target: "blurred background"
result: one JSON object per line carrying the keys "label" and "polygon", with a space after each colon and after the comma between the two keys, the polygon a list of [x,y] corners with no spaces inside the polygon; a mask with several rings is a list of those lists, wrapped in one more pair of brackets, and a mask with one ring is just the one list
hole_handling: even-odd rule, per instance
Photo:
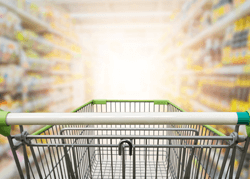
{"label": "blurred background", "polygon": [[[250,81],[250,0],[0,0],[0,108],[13,112],[69,112],[87,102],[93,99],[168,99],[185,110],[190,111],[247,111],[250,107],[249,98]],[[0,178],[18,178],[16,170],[6,138],[0,136]],[[243,179],[250,178],[249,166],[250,154],[247,154],[242,175]],[[234,131],[234,126],[212,126],[227,135]],[[29,130],[36,131],[40,126],[33,126]],[[242,127],[240,133],[246,135],[246,130]],[[14,125],[13,131],[18,130]]]}

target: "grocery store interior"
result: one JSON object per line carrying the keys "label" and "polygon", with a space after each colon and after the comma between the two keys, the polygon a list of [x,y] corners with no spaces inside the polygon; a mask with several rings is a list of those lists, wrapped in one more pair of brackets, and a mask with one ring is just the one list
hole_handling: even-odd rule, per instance
{"label": "grocery store interior", "polygon": [[[93,99],[117,99],[156,100],[167,99],[188,112],[242,112],[250,109],[250,0],[0,0],[0,109],[15,113],[26,112],[69,112]],[[0,134],[0,179],[19,178],[7,138]],[[250,148],[249,148],[242,171],[241,179],[250,179]],[[235,125],[220,125],[212,127],[227,135],[231,134],[235,130]],[[37,130],[42,126],[32,126],[27,129],[31,133]],[[240,126],[239,133],[243,135],[248,135],[244,126]],[[12,132],[19,132],[19,126],[12,126]]]}

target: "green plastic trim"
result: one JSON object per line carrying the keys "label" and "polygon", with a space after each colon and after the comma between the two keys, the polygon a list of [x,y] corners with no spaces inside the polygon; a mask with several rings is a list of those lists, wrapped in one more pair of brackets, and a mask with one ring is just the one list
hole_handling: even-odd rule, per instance
{"label": "green plastic trim", "polygon": [[226,135],[214,128],[209,125],[202,125],[215,133],[220,136],[226,136]]}
{"label": "green plastic trim", "polygon": [[54,125],[48,125],[44,127],[33,133],[32,135],[39,135],[43,132],[52,127]]}
{"label": "green plastic trim", "polygon": [[185,112],[183,109],[174,104],[168,100],[168,103],[172,105],[183,112]]}
{"label": "green plastic trim", "polygon": [[93,103],[93,99],[92,101],[90,101],[87,103],[86,103],[83,105],[72,111],[73,112],[75,112],[79,110],[88,105]]}
{"label": "green plastic trim", "polygon": [[168,100],[154,100],[154,105],[163,105],[161,104],[166,105],[168,104]]}
{"label": "green plastic trim", "polygon": [[107,100],[100,99],[98,100],[92,100],[92,104],[106,104]]}
{"label": "green plastic trim", "polygon": [[[250,124],[246,125],[246,132],[249,138],[250,136],[250,125],[248,125]],[[250,110],[249,110],[245,112],[249,113],[248,114],[250,117]],[[249,121],[250,123],[250,120]]]}
{"label": "green plastic trim", "polygon": [[108,102],[153,102],[156,100],[105,100]]}
{"label": "green plastic trim", "polygon": [[244,124],[249,125],[249,113],[247,112],[236,112],[238,116],[238,123],[236,124]]}
{"label": "green plastic trim", "polygon": [[6,123],[6,119],[7,115],[11,112],[5,111],[4,111],[0,109],[0,134],[7,137],[8,136],[9,136],[11,131],[11,127],[9,124],[9,127]]}

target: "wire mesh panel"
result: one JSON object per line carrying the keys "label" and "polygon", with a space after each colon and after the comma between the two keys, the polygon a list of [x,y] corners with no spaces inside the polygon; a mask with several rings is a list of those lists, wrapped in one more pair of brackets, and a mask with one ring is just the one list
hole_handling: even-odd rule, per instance
{"label": "wire mesh panel", "polygon": [[[50,126],[38,135],[31,135],[25,134],[22,130],[21,141],[21,145],[25,146],[30,159],[25,159],[25,173],[20,174],[21,178],[70,178],[74,179],[83,178],[89,178],[93,179],[102,178],[166,178],[172,179],[187,178],[237,178],[242,167],[240,161],[238,165],[235,164],[235,156],[238,155],[244,158],[246,148],[249,143],[249,137],[246,142],[244,138],[235,133],[230,136],[220,136],[208,127],[200,125],[148,125],[58,125]],[[112,113],[167,112],[182,112],[182,110],[170,103],[160,104],[156,104],[152,101],[145,102],[143,101],[108,101],[104,104],[98,104],[90,103],[75,111],[76,112]],[[10,136],[10,144],[14,138],[18,140],[18,136]],[[238,143],[243,143],[240,147]]]}

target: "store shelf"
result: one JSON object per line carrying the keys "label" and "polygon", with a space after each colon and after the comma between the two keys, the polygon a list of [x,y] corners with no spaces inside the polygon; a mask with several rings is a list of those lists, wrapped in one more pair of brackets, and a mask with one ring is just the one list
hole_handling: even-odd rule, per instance
{"label": "store shelf", "polygon": [[206,106],[195,100],[190,100],[190,102],[195,110],[195,111],[199,111],[202,110],[204,112],[219,112]]}
{"label": "store shelf", "polygon": [[237,20],[249,14],[250,5],[250,1],[247,1],[244,3],[239,7],[235,9],[228,14],[223,18],[217,22],[209,28],[208,28],[199,34],[194,38],[187,43],[183,45],[182,49],[190,48],[191,47],[198,44],[203,41],[207,38],[213,35],[218,34],[220,33]]}
{"label": "store shelf", "polygon": [[184,20],[180,22],[179,27],[180,25],[180,29],[182,29],[186,27],[187,27],[187,26],[190,22],[191,21],[199,16],[203,11],[203,7],[205,6],[212,5],[212,1],[210,0],[201,0],[203,1],[198,1],[196,5],[192,10],[192,11]]}
{"label": "store shelf", "polygon": [[22,107],[17,108],[12,110],[10,110],[10,112],[15,113],[21,113],[23,111]]}
{"label": "store shelf", "polygon": [[52,62],[57,63],[62,63],[71,64],[72,62],[68,60],[61,59],[57,59],[54,58],[50,59]]}
{"label": "store shelf", "polygon": [[54,97],[53,95],[52,99],[53,97],[53,102],[57,102],[61,101],[72,98],[74,96],[72,95],[67,95],[63,96],[58,96]]}
{"label": "store shelf", "polygon": [[52,71],[51,74],[56,75],[72,75],[72,73],[68,71]]}
{"label": "store shelf", "polygon": [[79,54],[73,51],[68,49],[68,48],[53,44],[53,43],[45,39],[39,38],[34,40],[38,41],[37,42],[48,46],[52,48],[50,49],[57,49],[64,52],[68,53],[72,55],[77,55]]}
{"label": "store shelf", "polygon": [[12,90],[11,88],[7,89],[1,89],[0,87],[0,93],[8,93],[9,92],[13,94],[17,94],[22,93],[22,89],[21,88],[17,89],[16,86],[14,91],[12,87]]}
{"label": "store shelf", "polygon": [[30,88],[32,87],[27,87],[26,90],[23,91],[28,92],[32,92],[44,90],[49,89],[51,89],[51,85],[43,84],[45,85],[42,85],[38,87],[34,87]]}
{"label": "store shelf", "polygon": [[192,38],[188,41],[190,42],[185,43],[180,47],[163,56],[164,59],[171,59],[172,57],[182,53],[183,50],[190,48],[200,43],[205,40],[205,39],[217,34],[221,33],[224,30],[231,24],[235,22],[237,20],[243,17],[248,14],[249,14],[250,5],[250,1],[247,1],[244,3],[239,7],[232,11],[228,14],[222,19],[217,22],[213,25],[205,30],[199,33],[195,38]]}
{"label": "store shelf", "polygon": [[[178,23],[174,25],[174,29],[177,29],[174,32],[174,34],[180,34],[183,29],[187,27],[188,23],[200,15],[203,11],[203,7],[209,5],[213,4],[212,3],[212,1],[208,0],[201,0],[203,1],[198,1],[196,5],[192,10],[192,12],[188,15],[187,15],[185,19],[181,19]],[[171,41],[169,40],[167,40],[162,46],[160,49],[161,50],[163,50],[166,46],[170,44]]]}
{"label": "store shelf", "polygon": [[70,42],[78,45],[79,43],[76,41],[68,37],[67,37],[63,34],[62,33],[55,30],[47,23],[42,21],[42,20],[32,16],[32,15],[28,13],[23,10],[22,10],[11,4],[5,0],[0,0],[0,5],[2,5],[6,7],[17,14],[18,14],[22,21],[30,26],[30,27],[35,28],[34,30],[38,32],[49,32],[62,37],[68,41]]}
{"label": "store shelf", "polygon": [[34,100],[32,101],[30,101],[24,104],[24,111],[34,111],[34,110],[43,108],[49,105],[52,100],[48,97],[46,97],[46,98]]}
{"label": "store shelf", "polygon": [[52,87],[53,89],[64,88],[72,87],[72,83],[68,83],[64,84],[60,84],[54,85]]}
{"label": "store shelf", "polygon": [[179,71],[170,73],[170,75],[179,75],[177,74],[184,75],[200,75],[204,74],[211,75],[239,75],[250,74],[250,65],[227,65],[229,66],[224,66],[219,68],[209,69],[205,69],[201,71],[190,71],[192,70]]}

